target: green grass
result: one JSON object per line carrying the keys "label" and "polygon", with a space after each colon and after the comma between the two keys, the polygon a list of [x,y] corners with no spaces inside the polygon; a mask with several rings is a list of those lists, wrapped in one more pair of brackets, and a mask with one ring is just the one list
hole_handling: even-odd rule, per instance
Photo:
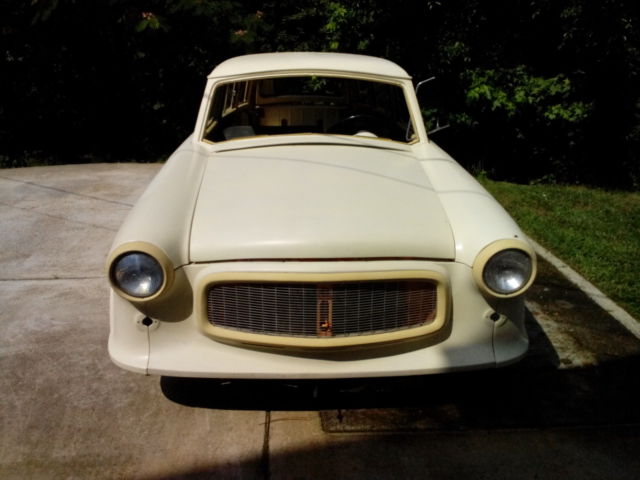
{"label": "green grass", "polygon": [[636,318],[640,320],[640,192],[614,192],[576,186],[542,185],[519,185],[479,178],[481,182],[509,212],[527,234],[575,269]]}

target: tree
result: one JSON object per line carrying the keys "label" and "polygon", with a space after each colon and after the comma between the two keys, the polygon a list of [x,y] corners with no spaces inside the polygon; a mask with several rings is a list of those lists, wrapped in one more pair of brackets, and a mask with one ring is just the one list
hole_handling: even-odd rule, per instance
{"label": "tree", "polygon": [[82,2],[71,0],[35,0],[31,3],[9,0],[1,5],[3,52],[2,92],[10,92],[0,107],[0,158],[3,166],[28,164],[31,157],[46,162],[86,161],[95,156],[103,159],[154,159],[171,151],[191,130],[207,72],[224,58],[245,53],[288,50],[340,51],[386,57],[404,67],[417,81],[436,74],[441,84],[437,98],[425,96],[425,112],[448,115],[451,127],[434,138],[469,168],[485,169],[498,178],[520,181],[577,182],[628,188],[640,187],[640,6],[633,0],[498,0],[490,2],[478,0],[360,0],[236,1],[224,0],[148,0],[142,3],[113,0]]}

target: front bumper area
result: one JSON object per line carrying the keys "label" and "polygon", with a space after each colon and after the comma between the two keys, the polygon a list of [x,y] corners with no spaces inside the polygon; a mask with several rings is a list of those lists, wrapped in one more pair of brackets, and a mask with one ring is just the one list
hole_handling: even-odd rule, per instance
{"label": "front bumper area", "polygon": [[[468,266],[452,262],[399,261],[267,262],[231,262],[191,265],[183,268],[193,291],[198,291],[206,278],[220,274],[264,273],[335,274],[395,271],[438,271],[449,280],[451,295],[450,316],[444,327],[421,338],[364,348],[354,348],[336,352],[312,352],[287,348],[223,343],[208,336],[202,328],[202,320],[195,307],[184,319],[145,318],[133,305],[116,295],[112,295],[109,352],[114,362],[123,368],[143,373],[173,376],[223,378],[341,378],[415,375],[490,367],[516,360],[525,353],[528,345],[523,326],[524,308],[520,299],[500,302],[505,313],[498,322],[490,318],[494,309],[477,290]],[[200,299],[197,294],[194,303]]]}

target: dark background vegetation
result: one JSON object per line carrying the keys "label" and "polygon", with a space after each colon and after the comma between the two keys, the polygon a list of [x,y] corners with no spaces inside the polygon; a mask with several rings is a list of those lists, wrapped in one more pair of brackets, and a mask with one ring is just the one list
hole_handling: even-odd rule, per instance
{"label": "dark background vegetation", "polygon": [[636,0],[422,0],[365,0],[355,1],[299,0],[272,1],[160,0],[138,1],[112,0],[3,0],[0,7],[1,42],[0,167],[100,161],[153,161],[166,156],[192,131],[206,76],[216,64],[228,57],[246,53],[289,50],[341,51],[385,57],[399,63],[417,80],[436,74],[439,84],[426,89],[421,99],[427,118],[444,117],[451,127],[435,135],[436,140],[470,170],[486,172],[494,178],[523,182],[579,183],[613,188],[640,189],[640,3]]}

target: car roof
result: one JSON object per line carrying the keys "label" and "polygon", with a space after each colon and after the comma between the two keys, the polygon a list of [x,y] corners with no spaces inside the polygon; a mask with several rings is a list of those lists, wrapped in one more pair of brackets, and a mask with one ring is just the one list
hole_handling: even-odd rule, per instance
{"label": "car roof", "polygon": [[320,52],[277,52],[271,53],[253,54],[231,58],[219,64],[210,74],[208,78],[214,78],[261,73],[271,73],[290,70],[302,70],[336,72],[347,72],[359,74],[379,75],[406,79],[410,78],[406,71],[394,63],[388,60],[370,56],[340,53]]}

